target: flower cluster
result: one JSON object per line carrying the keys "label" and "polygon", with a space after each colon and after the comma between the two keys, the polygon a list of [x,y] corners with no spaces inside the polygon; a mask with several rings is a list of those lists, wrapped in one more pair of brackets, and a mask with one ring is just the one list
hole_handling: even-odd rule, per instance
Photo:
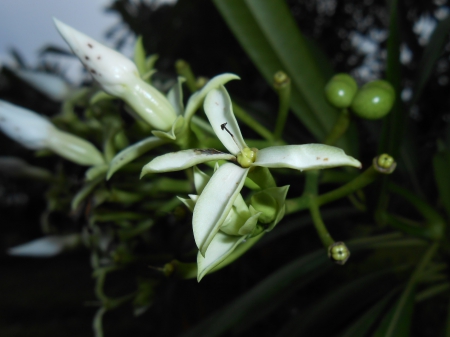
{"label": "flower cluster", "polygon": [[[227,263],[239,249],[244,250],[257,238],[270,231],[281,221],[285,213],[285,201],[289,186],[277,187],[269,169],[288,168],[301,171],[321,169],[347,165],[360,168],[362,164],[339,148],[321,144],[271,146],[259,149],[249,147],[243,137],[233,112],[232,101],[223,84],[239,77],[232,74],[223,74],[213,78],[189,98],[184,109],[180,78],[166,97],[144,79],[134,63],[126,57],[55,19],[56,26],[60,33],[103,91],[110,95],[123,100],[136,116],[152,128],[153,136],[125,148],[112,156],[106,145],[103,154],[92,144],[81,138],[58,129],[47,119],[31,111],[0,101],[0,130],[26,147],[32,149],[48,149],[78,164],[95,167],[90,174],[107,179],[116,171],[145,152],[168,143],[178,147],[179,151],[166,153],[155,158],[143,167],[141,176],[151,173],[159,173],[183,170],[194,167],[193,178],[196,194],[190,194],[188,199],[179,198],[193,213],[192,224],[195,241],[198,248],[197,265],[197,277],[199,281],[209,272]],[[228,152],[204,147],[201,140],[192,132],[191,123],[194,114],[203,103],[204,110],[209,122],[207,126],[217,137]],[[211,177],[196,166],[210,161],[215,168]],[[247,194],[241,194],[245,183],[253,183],[253,190]],[[55,100],[68,95],[65,88],[61,94],[50,89]],[[36,82],[36,76],[24,73],[23,78]],[[196,147],[188,150],[188,144]]]}

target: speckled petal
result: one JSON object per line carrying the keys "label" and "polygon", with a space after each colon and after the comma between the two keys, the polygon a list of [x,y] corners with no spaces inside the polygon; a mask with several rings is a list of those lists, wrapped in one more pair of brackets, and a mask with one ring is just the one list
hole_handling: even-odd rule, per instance
{"label": "speckled petal", "polygon": [[256,160],[253,166],[261,166],[271,168],[289,168],[301,170],[306,170],[330,168],[340,166],[351,166],[361,168],[361,163],[353,157],[346,155],[342,149],[335,147],[322,144],[305,144],[303,145],[291,145],[270,147],[258,151]]}

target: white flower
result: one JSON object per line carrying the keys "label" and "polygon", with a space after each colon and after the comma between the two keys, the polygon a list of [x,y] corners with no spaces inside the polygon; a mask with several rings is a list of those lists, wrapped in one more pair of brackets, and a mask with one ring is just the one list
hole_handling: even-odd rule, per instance
{"label": "white flower", "polygon": [[54,74],[47,73],[43,72],[33,71],[25,69],[15,69],[14,72],[18,77],[29,84],[34,88],[40,92],[44,94],[50,98],[55,101],[62,101],[68,97],[71,91],[71,87],[60,77]]}
{"label": "white flower", "polygon": [[217,89],[211,90],[206,97],[204,104],[204,110],[217,136],[230,153],[225,153],[212,149],[194,149],[165,154],[154,159],[142,168],[142,175],[152,172],[164,172],[180,170],[208,161],[227,160],[231,161],[220,166],[204,188],[195,205],[193,216],[193,228],[195,240],[201,254],[207,258],[207,250],[229,213],[244,183],[246,177],[250,169],[257,166],[272,168],[291,168],[301,170],[321,169],[345,165],[361,167],[361,163],[352,157],[346,155],[342,149],[321,144],[315,144],[276,146],[258,150],[248,148],[244,140],[232,110],[231,101],[225,87],[221,86]]}
{"label": "white flower", "polygon": [[12,256],[32,257],[37,258],[45,258],[52,257],[58,255],[63,252],[73,249],[80,245],[81,239],[79,234],[71,234],[67,235],[58,235],[48,236],[36,239],[31,241],[8,249],[8,254]]}
{"label": "white flower", "polygon": [[104,160],[102,154],[89,142],[77,136],[59,130],[48,120],[42,116],[34,112],[21,107],[16,106],[5,101],[0,100],[0,130],[12,139],[16,141],[25,147],[32,150],[49,149],[61,156],[80,165],[84,165],[91,166],[104,164]]}
{"label": "white flower", "polygon": [[54,18],[55,25],[62,36],[75,54],[104,91],[111,95],[121,98],[139,114],[139,116],[156,129],[166,131],[170,130],[177,117],[175,110],[165,96],[152,86],[140,78],[138,70],[135,64],[130,60],[116,51],[107,47],[84,34],[63,23]]}

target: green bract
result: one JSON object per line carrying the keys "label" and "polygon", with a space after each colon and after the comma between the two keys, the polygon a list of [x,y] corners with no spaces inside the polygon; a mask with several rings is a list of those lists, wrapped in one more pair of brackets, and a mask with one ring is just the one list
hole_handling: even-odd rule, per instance
{"label": "green bract", "polygon": [[384,117],[392,108],[395,98],[395,92],[392,86],[387,82],[383,80],[375,80],[377,81],[370,82],[366,84],[358,91],[351,104],[351,108],[355,114],[362,118],[369,119],[378,119]]}
{"label": "green bract", "polygon": [[356,81],[350,75],[343,73],[333,76],[327,84],[325,88],[325,93],[326,97],[330,103],[334,106],[338,108],[346,108],[350,106],[355,95],[358,89]]}

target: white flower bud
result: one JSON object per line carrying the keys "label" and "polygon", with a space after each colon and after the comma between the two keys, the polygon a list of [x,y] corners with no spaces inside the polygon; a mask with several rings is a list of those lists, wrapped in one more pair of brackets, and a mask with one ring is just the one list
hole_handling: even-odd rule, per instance
{"label": "white flower bud", "polygon": [[47,73],[34,71],[23,69],[18,69],[13,71],[18,77],[29,84],[38,91],[42,93],[50,98],[55,101],[62,101],[67,98],[70,92],[71,88],[62,78],[54,74]]}
{"label": "white flower bud", "polygon": [[49,149],[61,156],[80,165],[92,166],[104,164],[104,160],[102,154],[91,143],[80,137],[59,130],[48,120],[44,117],[36,113],[31,111],[0,100],[0,128],[5,134],[25,147],[32,150]]}
{"label": "white flower bud", "polygon": [[134,63],[123,55],[114,50],[107,47],[86,35],[59,21],[54,19],[55,24],[60,33],[75,54],[80,60],[93,77],[100,85],[105,92],[112,95],[123,99],[147,122],[154,128],[159,130],[168,131],[172,126],[177,116],[175,110],[165,96],[156,89],[140,78],[138,70]]}

